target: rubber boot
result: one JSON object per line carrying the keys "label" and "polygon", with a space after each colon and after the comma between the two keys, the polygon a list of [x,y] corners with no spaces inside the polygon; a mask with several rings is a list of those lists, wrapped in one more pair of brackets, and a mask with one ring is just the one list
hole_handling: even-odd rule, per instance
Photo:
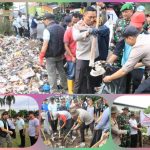
{"label": "rubber boot", "polygon": [[68,88],[68,94],[73,94],[73,90],[74,82],[73,80],[67,80]]}

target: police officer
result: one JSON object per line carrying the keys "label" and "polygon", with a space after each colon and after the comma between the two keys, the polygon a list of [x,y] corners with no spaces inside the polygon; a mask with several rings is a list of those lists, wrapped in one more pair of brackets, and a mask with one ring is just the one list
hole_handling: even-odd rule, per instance
{"label": "police officer", "polygon": [[[128,107],[124,107],[122,110],[124,111],[117,117],[117,121],[118,123],[119,129],[124,130],[130,131],[129,118],[129,114],[128,116],[129,110],[129,108]],[[129,134],[125,134],[127,135],[122,135],[121,142],[121,147],[129,147],[130,145],[130,138]]]}
{"label": "police officer", "polygon": [[[149,49],[150,45],[149,38],[150,40],[150,35],[148,34],[139,34],[139,32],[136,28],[132,26],[129,26],[125,29],[124,36],[126,43],[132,46],[131,52],[129,57],[127,61],[120,70],[119,70],[110,76],[106,76],[103,80],[105,82],[110,82],[114,80],[124,76],[134,69],[135,67],[146,66],[147,70],[147,79],[143,81],[135,91],[135,93],[150,93],[150,53]],[[135,64],[139,63],[138,66]]]}

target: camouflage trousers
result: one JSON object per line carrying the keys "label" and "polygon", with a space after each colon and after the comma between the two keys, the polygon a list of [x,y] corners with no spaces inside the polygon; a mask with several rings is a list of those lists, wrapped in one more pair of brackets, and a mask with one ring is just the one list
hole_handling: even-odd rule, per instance
{"label": "camouflage trousers", "polygon": [[129,135],[122,135],[121,142],[121,147],[130,147],[131,143],[131,140]]}
{"label": "camouflage trousers", "polygon": [[10,135],[8,133],[7,136],[5,138],[0,136],[0,147],[4,147],[2,148],[7,147],[12,147],[12,140]]}

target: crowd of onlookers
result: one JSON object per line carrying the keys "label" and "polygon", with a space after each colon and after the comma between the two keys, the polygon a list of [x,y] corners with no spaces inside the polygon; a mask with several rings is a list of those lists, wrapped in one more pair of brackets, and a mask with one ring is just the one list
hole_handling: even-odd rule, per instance
{"label": "crowd of onlookers", "polygon": [[[39,120],[38,116],[33,111],[29,111],[27,118],[23,118],[25,117],[23,115],[19,113],[13,117],[11,117],[7,111],[4,111],[1,116],[0,121],[0,148],[13,147],[14,147],[14,145],[15,143],[19,144],[19,142],[20,140],[20,145],[16,145],[15,146],[20,147],[22,148],[27,147],[26,143],[27,143],[26,139],[28,139],[25,137],[29,137],[30,141],[30,145],[28,145],[28,146],[32,145],[31,146],[35,144],[39,136],[39,126],[40,128]],[[19,138],[19,141],[18,140]]]}
{"label": "crowd of onlookers", "polygon": [[142,132],[141,133],[142,126],[141,126],[139,117],[136,113],[132,111],[130,112],[129,108],[127,107],[125,107],[123,108],[121,114],[119,111],[116,106],[112,106],[111,111],[111,131],[114,142],[118,145],[122,147],[132,147],[130,148],[142,147],[143,143]]}
{"label": "crowd of onlookers", "polygon": [[[101,98],[95,102],[89,97],[85,98],[85,100],[81,99],[80,101],[76,99],[70,99],[62,98],[60,101],[60,105],[58,108],[58,103],[55,98],[56,97],[50,97],[50,99],[45,99],[42,105],[42,111],[43,125],[44,131],[50,136],[51,140],[59,130],[63,137],[69,133],[70,129],[71,131],[69,135],[70,139],[74,140],[78,137],[73,134],[74,131],[80,131],[80,144],[85,145],[86,140],[85,139],[85,132],[86,130],[86,135],[90,136],[91,134],[90,142],[91,142],[89,146],[92,147],[93,145],[101,140],[103,134],[108,134],[109,130],[109,108],[107,102],[102,98]],[[91,132],[87,131],[90,127]],[[100,143],[96,146],[98,147],[101,143]]]}
{"label": "crowd of onlookers", "polygon": [[[37,27],[39,22],[44,24],[45,28],[43,32],[43,43],[39,57],[39,62],[41,66],[45,65],[44,57],[46,60],[46,65],[50,87],[51,87],[51,93],[55,93],[60,92],[57,85],[58,78],[57,74],[59,75],[60,83],[62,88],[61,92],[66,92],[67,89],[69,94],[76,93],[74,94],[95,93],[113,93],[117,94],[122,93],[149,93],[149,54],[148,50],[149,46],[150,18],[149,10],[141,5],[134,5],[131,3],[126,3],[122,4],[119,15],[115,13],[114,8],[107,8],[107,3],[98,2],[93,5],[85,7],[83,5],[80,12],[76,13],[70,13],[69,9],[59,22],[56,19],[56,14],[47,13],[43,16],[38,18],[37,12],[34,17],[31,19],[30,24],[31,38],[36,38],[37,34]],[[20,12],[16,21],[16,30],[18,35],[22,36],[23,27],[21,19],[21,15]],[[105,61],[106,67],[102,66],[99,61]],[[139,46],[143,43],[142,51],[137,51],[142,48]],[[103,84],[105,85],[103,91],[100,90]],[[108,10],[112,13],[111,14],[107,12]]]}

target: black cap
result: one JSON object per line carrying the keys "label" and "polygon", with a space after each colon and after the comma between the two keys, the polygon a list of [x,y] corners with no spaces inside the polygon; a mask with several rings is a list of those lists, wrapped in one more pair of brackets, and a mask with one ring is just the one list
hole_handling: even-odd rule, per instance
{"label": "black cap", "polygon": [[54,15],[50,13],[45,13],[44,17],[43,15],[42,18],[44,20],[46,19],[55,20],[55,15]]}
{"label": "black cap", "polygon": [[72,20],[72,16],[65,16],[64,19],[65,24],[66,23],[70,23]]}
{"label": "black cap", "polygon": [[133,36],[137,36],[140,32],[139,31],[136,27],[130,25],[126,27],[123,34],[123,37]]}

